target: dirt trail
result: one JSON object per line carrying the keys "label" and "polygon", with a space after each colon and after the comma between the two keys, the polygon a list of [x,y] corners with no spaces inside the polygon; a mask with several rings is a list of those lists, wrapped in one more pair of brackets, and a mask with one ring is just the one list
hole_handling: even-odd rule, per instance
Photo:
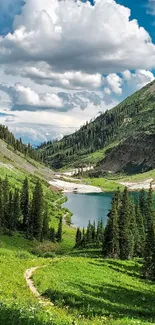
{"label": "dirt trail", "polygon": [[34,272],[38,269],[44,267],[48,266],[47,265],[43,265],[45,266],[39,267],[40,266],[29,268],[31,269],[27,269],[24,274],[24,277],[28,286],[30,290],[33,294],[40,302],[42,304],[45,306],[49,305],[52,306],[54,305],[51,301],[41,296],[34,284],[33,277]]}

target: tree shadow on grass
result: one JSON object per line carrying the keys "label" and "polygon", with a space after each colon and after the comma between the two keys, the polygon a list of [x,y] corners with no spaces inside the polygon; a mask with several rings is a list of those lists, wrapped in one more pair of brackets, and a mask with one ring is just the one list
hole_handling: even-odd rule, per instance
{"label": "tree shadow on grass", "polygon": [[123,263],[123,261],[116,260],[104,259],[106,260],[102,259],[104,260],[97,260],[94,262],[89,262],[89,264],[90,264],[103,267],[104,266],[106,265],[107,266],[111,269],[120,273],[137,278],[142,278],[141,271],[142,265],[137,262],[134,263],[130,265],[131,264],[126,265],[128,264]]}
{"label": "tree shadow on grass", "polygon": [[51,322],[47,322],[45,323],[44,324],[43,319],[38,319],[37,315],[34,314],[34,312],[29,312],[29,316],[26,312],[27,311],[23,309],[21,313],[20,307],[16,309],[15,306],[7,306],[3,304],[0,303],[0,324],[3,325],[44,325],[51,325]]}
{"label": "tree shadow on grass", "polygon": [[75,313],[81,314],[87,317],[99,316],[103,315],[108,316],[112,316],[116,319],[120,319],[124,317],[127,317],[140,320],[154,322],[155,320],[155,311],[154,307],[155,301],[155,297],[153,293],[149,292],[143,292],[136,290],[132,288],[126,288],[113,285],[109,284],[102,286],[92,285],[88,285],[84,283],[79,284],[75,283],[71,283],[71,287],[75,288],[75,292],[61,292],[57,290],[53,290],[49,289],[43,295],[47,297],[53,302],[60,307],[69,307],[70,312]]}

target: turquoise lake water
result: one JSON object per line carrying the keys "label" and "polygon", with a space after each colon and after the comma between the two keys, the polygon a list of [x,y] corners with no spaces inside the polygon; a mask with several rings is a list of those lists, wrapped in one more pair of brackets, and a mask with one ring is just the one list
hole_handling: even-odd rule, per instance
{"label": "turquoise lake water", "polygon": [[[72,219],[72,224],[76,227],[86,227],[88,224],[89,219],[92,223],[94,220],[97,224],[98,220],[102,219],[105,226],[106,225],[108,212],[111,206],[111,200],[114,194],[115,193],[100,193],[80,194],[76,194],[70,193],[64,195],[67,197],[68,201],[63,204],[63,207],[65,207],[69,209],[73,214]],[[139,193],[132,193],[136,199],[137,194]]]}

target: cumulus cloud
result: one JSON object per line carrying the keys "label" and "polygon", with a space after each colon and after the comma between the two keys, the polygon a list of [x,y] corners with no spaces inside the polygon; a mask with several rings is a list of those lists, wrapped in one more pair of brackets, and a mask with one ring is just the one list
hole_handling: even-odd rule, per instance
{"label": "cumulus cloud", "polygon": [[77,107],[81,110],[85,110],[91,104],[100,107],[106,102],[106,98],[101,95],[91,91],[84,91],[74,92],[73,94],[64,92],[58,92],[57,94],[53,93],[38,93],[29,87],[24,86],[20,83],[19,83],[9,87],[0,83],[0,90],[7,93],[9,95],[11,104],[11,110],[17,110],[22,111],[29,110],[27,111],[53,110],[62,112],[71,110]]}
{"label": "cumulus cloud", "polygon": [[6,63],[15,61],[32,62],[45,62],[49,64],[54,72],[58,72],[63,73],[67,71],[81,71],[88,74],[119,72],[127,69],[150,68],[155,66],[155,46],[152,42],[150,36],[144,28],[139,26],[137,20],[130,20],[130,9],[124,7],[118,4],[113,0],[96,0],[93,6],[88,2],[67,0],[63,1],[53,0],[26,0],[25,6],[23,6],[21,15],[16,16],[14,23],[14,32],[0,38],[0,61]]}
{"label": "cumulus cloud", "polygon": [[44,63],[37,64],[36,62],[36,66],[29,66],[21,67],[20,69],[13,66],[11,68],[10,66],[5,69],[5,73],[9,75],[13,75],[15,76],[20,74],[21,76],[25,78],[29,78],[38,84],[45,85],[45,84],[51,87],[59,87],[65,89],[74,89],[78,90],[85,89],[96,89],[102,86],[103,79],[100,73],[92,74],[85,73],[81,71],[70,71],[62,73],[53,72],[51,68],[48,64]]}
{"label": "cumulus cloud", "polygon": [[18,109],[19,110],[24,110],[27,108],[28,110],[47,109],[52,109],[52,108],[56,109],[60,109],[63,107],[63,103],[61,99],[56,94],[52,93],[39,94],[33,90],[29,87],[26,87],[19,83],[20,84],[15,84],[14,87],[8,87],[4,85],[0,85],[0,89],[5,92],[10,96],[12,103],[12,110]]}
{"label": "cumulus cloud", "polygon": [[127,84],[127,85],[130,89],[130,91],[137,90],[141,89],[143,87],[147,84],[154,80],[154,76],[152,72],[147,70],[136,70],[135,73],[132,73],[128,70],[127,70],[122,73],[125,82],[126,80]]}

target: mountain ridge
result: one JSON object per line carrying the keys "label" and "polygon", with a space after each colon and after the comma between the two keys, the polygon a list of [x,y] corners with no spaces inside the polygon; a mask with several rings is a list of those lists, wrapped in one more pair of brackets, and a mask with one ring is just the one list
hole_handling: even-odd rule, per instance
{"label": "mountain ridge", "polygon": [[51,167],[55,169],[77,167],[80,165],[84,166],[92,162],[88,158],[91,154],[95,155],[96,152],[101,150],[101,153],[96,160],[96,162],[103,160],[106,150],[106,148],[117,145],[121,142],[126,140],[128,137],[146,133],[153,134],[155,133],[155,81],[153,81],[135,93],[113,108],[100,115],[93,121],[88,122],[77,131],[71,135],[65,136],[61,141],[49,142],[41,145],[38,149],[43,161]]}

